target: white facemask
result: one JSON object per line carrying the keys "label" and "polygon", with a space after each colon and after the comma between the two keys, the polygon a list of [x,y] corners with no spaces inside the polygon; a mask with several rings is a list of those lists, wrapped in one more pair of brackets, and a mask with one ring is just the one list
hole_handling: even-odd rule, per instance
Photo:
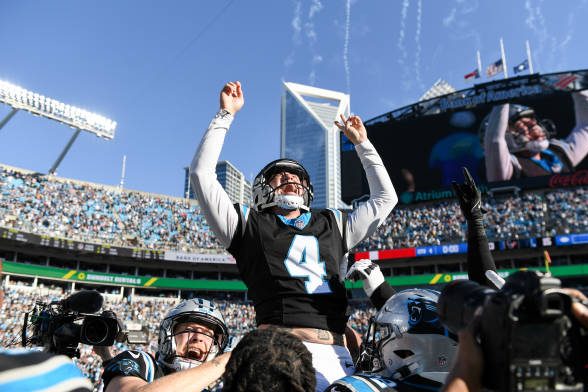
{"label": "white facemask", "polygon": [[287,195],[277,194],[274,198],[275,205],[280,208],[291,210],[299,209],[304,207],[304,200],[302,196],[294,195]]}
{"label": "white facemask", "polygon": [[531,152],[535,153],[539,153],[545,150],[549,147],[549,140],[545,139],[543,140],[538,140],[530,141],[525,144],[525,149]]}

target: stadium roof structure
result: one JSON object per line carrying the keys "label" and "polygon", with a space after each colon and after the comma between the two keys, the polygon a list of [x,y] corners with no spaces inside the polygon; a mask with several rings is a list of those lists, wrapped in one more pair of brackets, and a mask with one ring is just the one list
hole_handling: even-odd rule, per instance
{"label": "stadium roof structure", "polygon": [[75,129],[76,131],[63,150],[58,158],[49,171],[50,173],[54,173],[62,160],[69,150],[79,134],[83,130],[94,134],[99,137],[109,140],[114,138],[117,123],[111,119],[75,106],[69,105],[23,88],[5,81],[0,80],[0,102],[10,106],[12,109],[9,114],[0,121],[0,130],[6,125],[19,110],[24,110],[36,115],[65,124]]}
{"label": "stadium roof structure", "polygon": [[423,101],[427,100],[452,93],[457,90],[446,81],[442,79],[438,79],[419,99],[418,101]]}
{"label": "stadium roof structure", "polygon": [[453,92],[415,103],[386,113],[366,121],[366,126],[378,123],[416,118],[423,116],[434,115],[446,112],[467,109],[482,104],[497,104],[510,101],[517,98],[550,94],[557,92],[570,92],[588,89],[588,69],[545,74],[543,75],[538,73],[499,80],[477,85],[471,88]]}

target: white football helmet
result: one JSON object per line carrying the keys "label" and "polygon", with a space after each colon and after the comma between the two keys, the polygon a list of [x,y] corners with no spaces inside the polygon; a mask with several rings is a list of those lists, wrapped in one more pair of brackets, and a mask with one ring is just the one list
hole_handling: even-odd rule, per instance
{"label": "white football helmet", "polygon": [[[211,360],[218,354],[223,352],[229,339],[228,330],[225,322],[223,316],[214,303],[208,300],[196,298],[183,301],[170,310],[160,325],[158,343],[158,348],[156,358],[161,364],[176,371],[182,370],[198,366],[204,362]],[[189,358],[178,355],[174,333],[174,329],[177,324],[186,322],[194,322],[210,328],[214,331],[214,339],[210,349],[202,361]]]}
{"label": "white football helmet", "polygon": [[436,311],[436,305],[439,295],[437,291],[425,289],[409,289],[398,292],[390,298],[375,316],[368,331],[369,336],[364,343],[364,353],[371,354],[369,358],[363,357],[364,363],[369,363],[372,367],[371,371],[387,374],[391,379],[399,381],[413,375],[417,375],[430,381],[438,383],[443,383],[452,367],[457,348],[457,338],[449,332],[441,323]]}
{"label": "white football helmet", "polygon": [[[265,166],[256,176],[252,188],[252,205],[258,212],[273,206],[277,206],[286,209],[302,209],[308,211],[310,210],[310,204],[313,198],[313,189],[308,172],[299,162],[289,159],[278,159]],[[281,172],[286,172],[295,174],[299,176],[304,192],[303,196],[291,195],[278,195],[275,193],[278,188],[274,189],[269,183],[272,177]],[[283,183],[279,186],[281,187],[292,183]]]}

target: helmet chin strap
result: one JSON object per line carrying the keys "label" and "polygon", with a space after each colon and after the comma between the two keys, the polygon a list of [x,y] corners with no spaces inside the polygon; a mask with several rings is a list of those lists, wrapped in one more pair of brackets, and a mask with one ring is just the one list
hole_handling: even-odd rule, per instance
{"label": "helmet chin strap", "polygon": [[411,363],[403,366],[399,368],[393,373],[392,378],[396,380],[399,380],[407,377],[411,375],[416,374],[419,367],[419,365],[416,361]]}
{"label": "helmet chin strap", "polygon": [[535,153],[539,153],[545,150],[549,147],[549,141],[546,139],[542,140],[538,140],[530,141],[525,144],[525,149],[531,152]]}

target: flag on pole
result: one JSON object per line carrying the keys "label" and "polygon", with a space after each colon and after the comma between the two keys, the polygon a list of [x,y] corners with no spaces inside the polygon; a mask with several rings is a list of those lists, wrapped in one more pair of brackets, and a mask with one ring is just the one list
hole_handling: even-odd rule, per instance
{"label": "flag on pole", "polygon": [[480,73],[478,68],[476,68],[476,69],[469,73],[463,76],[465,80],[472,79],[476,79],[480,78]]}
{"label": "flag on pole", "polygon": [[508,78],[508,69],[507,65],[505,52],[503,39],[501,37],[500,39],[501,60],[501,61],[499,69],[496,73],[497,73],[502,71],[505,79]]}
{"label": "flag on pole", "polygon": [[513,67],[513,70],[515,74],[522,72],[528,69],[529,69],[529,63],[528,59],[525,59],[524,61],[517,65]]}
{"label": "flag on pole", "polygon": [[494,76],[499,73],[504,71],[503,70],[503,61],[501,58],[487,67],[486,72],[487,76],[490,77]]}

